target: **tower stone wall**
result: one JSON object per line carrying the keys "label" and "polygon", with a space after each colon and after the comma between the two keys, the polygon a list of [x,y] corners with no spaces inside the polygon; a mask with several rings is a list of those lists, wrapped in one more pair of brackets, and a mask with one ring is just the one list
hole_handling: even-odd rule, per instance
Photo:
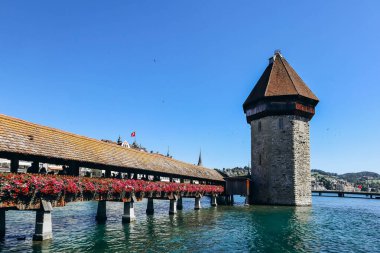
{"label": "tower stone wall", "polygon": [[285,205],[311,205],[310,164],[309,120],[301,116],[291,115],[277,115],[275,116],[268,116],[251,121],[251,136],[252,140],[251,144],[253,191],[253,203],[262,204]]}

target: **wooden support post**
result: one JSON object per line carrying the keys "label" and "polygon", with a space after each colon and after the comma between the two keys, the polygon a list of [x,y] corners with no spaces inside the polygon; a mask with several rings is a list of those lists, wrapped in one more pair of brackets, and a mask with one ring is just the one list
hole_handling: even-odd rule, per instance
{"label": "wooden support post", "polygon": [[6,210],[4,209],[0,209],[0,238],[3,238],[5,236],[6,230]]}
{"label": "wooden support post", "polygon": [[31,173],[39,173],[39,162],[37,161],[33,161],[31,167]]}
{"label": "wooden support post", "polygon": [[52,237],[52,224],[51,215],[52,207],[51,203],[43,200],[41,202],[41,207],[40,209],[36,211],[36,217],[35,232],[33,236],[33,240],[36,241],[41,241],[49,239],[53,238]]}
{"label": "wooden support post", "polygon": [[104,200],[100,200],[102,201],[98,201],[98,205],[97,209],[96,220],[97,221],[100,223],[105,222],[107,220],[106,207],[106,201]]}
{"label": "wooden support post", "polygon": [[201,197],[196,197],[195,199],[195,203],[194,210],[199,210],[201,207],[201,202],[200,204]]}
{"label": "wooden support post", "polygon": [[183,199],[184,198],[180,197],[179,198],[177,201],[177,210],[183,210]]}
{"label": "wooden support post", "polygon": [[[181,195],[179,195],[177,202],[177,210],[183,210],[183,204]],[[183,184],[185,183],[185,179],[181,178],[180,177],[179,181],[182,185]]]}
{"label": "wooden support post", "polygon": [[70,170],[73,176],[79,176],[80,172],[80,168],[79,166],[75,164],[76,165],[71,165],[70,168]]}
{"label": "wooden support post", "polygon": [[109,170],[105,170],[105,178],[110,178],[111,176],[111,171]]}
{"label": "wooden support post", "polygon": [[132,201],[130,202],[124,202],[124,213],[122,217],[122,223],[131,223],[131,222],[136,220],[135,214],[134,211],[134,202]]}
{"label": "wooden support post", "polygon": [[217,196],[213,195],[211,197],[211,206],[216,207],[217,205],[216,197]]}
{"label": "wooden support post", "polygon": [[234,204],[234,197],[235,196],[231,195],[231,206],[235,205]]}
{"label": "wooden support post", "polygon": [[230,195],[225,195],[225,203],[226,205],[230,205]]}
{"label": "wooden support post", "polygon": [[322,196],[322,192],[319,192],[319,196]]}
{"label": "wooden support post", "polygon": [[10,172],[14,173],[18,173],[19,165],[19,160],[17,159],[11,159]]}
{"label": "wooden support post", "polygon": [[154,213],[154,202],[153,198],[148,198],[146,213],[148,215],[153,215]]}
{"label": "wooden support post", "polygon": [[177,213],[177,205],[176,201],[177,203],[176,199],[171,199],[170,202],[169,215],[173,215]]}
{"label": "wooden support post", "polygon": [[246,194],[245,201],[244,205],[247,206],[249,205],[249,195],[247,195]]}

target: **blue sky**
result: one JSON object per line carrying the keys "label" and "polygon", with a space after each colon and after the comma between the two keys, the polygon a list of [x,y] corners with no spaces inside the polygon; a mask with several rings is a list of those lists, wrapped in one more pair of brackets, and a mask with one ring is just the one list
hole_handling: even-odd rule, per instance
{"label": "blue sky", "polygon": [[168,146],[174,158],[196,164],[200,147],[205,167],[218,168],[249,165],[250,159],[250,129],[242,109],[242,104],[268,63],[268,59],[275,49],[280,49],[285,57],[320,99],[316,115],[311,122],[311,168],[340,173],[366,170],[380,172],[380,112],[380,76],[380,1],[374,1],[240,1],[12,1],[2,0],[0,4],[0,113],[99,139],[116,139],[119,135],[131,142],[130,132],[136,131],[138,141],[151,150],[166,153]]}

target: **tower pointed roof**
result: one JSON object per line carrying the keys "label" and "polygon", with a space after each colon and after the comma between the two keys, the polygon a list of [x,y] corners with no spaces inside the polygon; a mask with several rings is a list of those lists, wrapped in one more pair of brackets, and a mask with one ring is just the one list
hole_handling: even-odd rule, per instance
{"label": "tower pointed roof", "polygon": [[198,166],[203,166],[202,163],[201,150],[200,152],[198,162]]}
{"label": "tower pointed roof", "polygon": [[248,110],[248,107],[264,99],[290,96],[305,99],[315,105],[319,102],[318,98],[314,94],[281,54],[278,50],[269,60],[269,64],[246,100],[243,105],[244,111]]}

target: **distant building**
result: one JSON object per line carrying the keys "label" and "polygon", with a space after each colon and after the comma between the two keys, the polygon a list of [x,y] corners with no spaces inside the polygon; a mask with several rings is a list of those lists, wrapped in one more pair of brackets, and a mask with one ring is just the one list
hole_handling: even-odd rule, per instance
{"label": "distant building", "polygon": [[311,179],[311,190],[316,191],[327,190],[325,186],[324,186],[322,182],[318,181],[318,179],[317,178],[312,176]]}

